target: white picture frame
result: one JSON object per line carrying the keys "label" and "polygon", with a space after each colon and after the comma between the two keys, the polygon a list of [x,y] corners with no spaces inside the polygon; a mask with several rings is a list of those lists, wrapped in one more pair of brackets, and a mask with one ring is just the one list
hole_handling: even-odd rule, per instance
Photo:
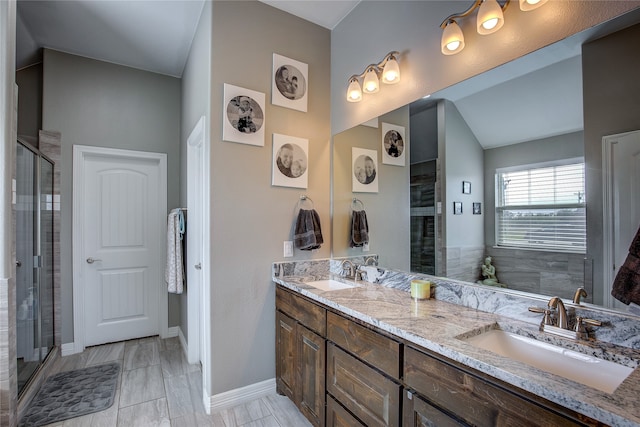
{"label": "white picture frame", "polygon": [[382,153],[382,163],[397,166],[406,166],[406,160],[407,142],[405,136],[405,127],[383,122],[381,127],[382,129],[381,135]]}
{"label": "white picture frame", "polygon": [[379,172],[378,167],[378,159],[377,150],[361,149],[363,148],[352,147],[352,192],[360,192],[377,193],[378,191]]}
{"label": "white picture frame", "polygon": [[272,95],[271,104],[284,107],[304,112],[307,112],[308,96],[308,64],[274,53],[273,58],[272,85]]}
{"label": "white picture frame", "polygon": [[273,140],[272,171],[272,186],[278,186],[300,188],[308,188],[308,169],[309,165],[308,146],[308,139],[278,134],[273,133]]}
{"label": "white picture frame", "polygon": [[264,146],[265,142],[265,94],[263,93],[224,83],[223,124],[223,134],[222,138],[224,141],[240,143],[258,146]]}

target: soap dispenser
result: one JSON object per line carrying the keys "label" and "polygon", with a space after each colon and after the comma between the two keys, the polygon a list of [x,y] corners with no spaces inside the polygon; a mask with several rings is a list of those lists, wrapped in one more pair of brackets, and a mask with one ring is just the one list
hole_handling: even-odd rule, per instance
{"label": "soap dispenser", "polygon": [[27,301],[28,300],[24,299],[21,304],[18,310],[17,317],[18,320],[26,320],[28,316],[28,308]]}

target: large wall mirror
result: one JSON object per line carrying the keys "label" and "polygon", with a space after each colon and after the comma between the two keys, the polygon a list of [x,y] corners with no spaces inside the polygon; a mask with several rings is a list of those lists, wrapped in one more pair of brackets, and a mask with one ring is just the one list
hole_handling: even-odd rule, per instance
{"label": "large wall mirror", "polygon": [[[382,267],[424,273],[476,283],[484,279],[482,267],[489,255],[501,289],[572,299],[578,287],[587,289],[586,303],[626,311],[628,307],[610,298],[610,283],[615,272],[603,265],[624,257],[640,223],[640,175],[635,175],[636,191],[621,192],[605,184],[606,169],[620,170],[619,163],[612,166],[619,140],[632,147],[625,157],[640,156],[640,133],[627,135],[640,128],[640,87],[636,73],[640,66],[640,9],[627,14],[419,100],[334,136],[333,143],[333,257],[379,254]],[[533,220],[525,214],[527,201],[522,201],[519,210],[500,207],[506,197],[514,197],[516,185],[527,185],[530,193],[536,191],[530,177],[540,173],[552,174],[552,181],[543,181],[538,191],[563,200],[562,213],[572,228],[571,236],[558,237],[557,211],[514,239],[505,238],[504,229],[517,229],[522,222]],[[373,192],[353,185],[355,170],[353,148],[377,150],[377,188]],[[385,137],[382,127],[389,125],[404,128],[408,154],[405,165],[384,163]],[[370,243],[368,248],[350,245],[351,212],[364,209],[368,218]],[[572,179],[583,180],[584,190],[566,187]],[[604,142],[605,135],[624,135]],[[612,205],[618,206],[619,212],[611,215]],[[517,241],[529,243],[529,247],[521,248]],[[620,200],[627,204],[625,209],[619,207]]]}

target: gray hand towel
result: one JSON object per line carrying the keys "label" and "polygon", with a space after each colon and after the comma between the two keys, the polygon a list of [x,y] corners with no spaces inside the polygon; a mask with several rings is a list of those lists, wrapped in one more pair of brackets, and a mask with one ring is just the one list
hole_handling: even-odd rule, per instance
{"label": "gray hand towel", "polygon": [[366,213],[363,209],[360,211],[353,211],[351,221],[351,236],[350,247],[361,247],[365,244],[369,243],[368,227],[368,223]]}
{"label": "gray hand towel", "polygon": [[296,222],[294,236],[294,244],[296,248],[303,250],[311,250],[320,248],[323,241],[319,216],[315,209],[308,210],[300,209]]}
{"label": "gray hand towel", "polygon": [[639,228],[632,242],[626,259],[624,263],[620,268],[613,283],[611,295],[620,301],[628,305],[632,302],[636,304],[640,304],[640,228]]}

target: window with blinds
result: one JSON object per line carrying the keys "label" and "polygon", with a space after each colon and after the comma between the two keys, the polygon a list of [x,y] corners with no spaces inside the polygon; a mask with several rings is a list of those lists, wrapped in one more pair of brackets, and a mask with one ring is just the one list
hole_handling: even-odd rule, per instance
{"label": "window with blinds", "polygon": [[542,249],[558,251],[586,252],[586,224],[584,160],[573,159],[564,164],[542,165],[529,165],[527,169],[496,170],[496,239],[498,246]]}

